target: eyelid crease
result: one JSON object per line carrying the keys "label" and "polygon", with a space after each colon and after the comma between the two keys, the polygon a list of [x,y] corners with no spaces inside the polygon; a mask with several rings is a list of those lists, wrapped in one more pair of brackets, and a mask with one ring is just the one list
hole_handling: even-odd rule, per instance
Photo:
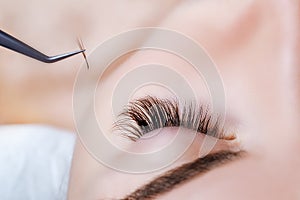
{"label": "eyelid crease", "polygon": [[[208,106],[202,105],[198,105],[192,102],[184,105],[180,113],[179,108],[179,104],[177,100],[161,99],[151,96],[147,96],[130,102],[126,107],[124,111],[118,116],[118,120],[113,124],[113,131],[118,131],[122,135],[134,141],[137,140],[147,133],[156,129],[167,127],[183,127],[220,139],[227,139],[224,133],[224,128],[219,124],[220,116],[216,116],[211,113]],[[231,135],[231,139],[233,139]]]}

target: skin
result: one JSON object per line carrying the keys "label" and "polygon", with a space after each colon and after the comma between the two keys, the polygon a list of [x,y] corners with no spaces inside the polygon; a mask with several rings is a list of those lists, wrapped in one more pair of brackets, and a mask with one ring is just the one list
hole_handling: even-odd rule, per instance
{"label": "skin", "polygon": [[[234,149],[239,145],[248,154],[243,158],[214,169],[202,176],[198,176],[183,184],[170,192],[160,195],[158,199],[218,199],[288,199],[295,200],[300,198],[300,160],[296,152],[300,151],[299,119],[300,85],[299,73],[300,29],[300,5],[298,1],[271,0],[257,1],[167,1],[163,3],[159,1],[143,2],[136,8],[137,2],[128,2],[128,7],[118,13],[112,3],[106,2],[113,14],[103,11],[103,23],[93,22],[93,27],[86,30],[94,35],[82,34],[90,38],[86,47],[96,47],[99,42],[120,31],[139,26],[158,26],[176,30],[189,36],[201,44],[213,59],[217,66],[225,88],[227,116],[232,126],[237,127],[238,141],[233,143],[224,141],[218,142],[214,150]],[[26,69],[34,63],[26,63],[23,74],[14,79],[9,76],[16,68],[1,68],[2,84],[2,93],[1,104],[3,108],[2,123],[46,123],[73,129],[71,101],[76,69],[62,71],[54,70],[47,74],[47,80],[37,79],[44,71],[40,69],[36,70]],[[198,135],[196,140],[182,158],[166,168],[149,174],[135,175],[118,172],[102,165],[94,160],[78,140],[75,149],[68,195],[68,199],[86,199],[121,198],[163,173],[182,164],[190,162],[198,156],[199,147],[202,143],[203,137]],[[155,51],[134,52],[131,57],[125,56],[122,61],[114,63],[111,71],[106,74],[103,89],[110,92],[110,87],[125,73],[137,66],[149,62],[157,62],[170,66],[187,79],[199,94],[198,100],[206,99],[208,95],[203,83],[189,70],[188,65],[173,55]],[[149,93],[163,97],[170,95],[163,90],[145,88],[135,93],[136,98]],[[145,147],[130,143],[121,143],[118,138],[112,137],[112,141],[134,151],[141,151]],[[168,141],[174,131],[166,128],[158,141]],[[119,17],[127,22],[105,22],[111,15]],[[106,101],[97,96],[97,115],[101,120],[101,101]],[[63,102],[56,98],[39,100],[39,98],[31,99],[31,97],[46,97],[62,96]],[[87,18],[95,18],[100,13],[92,9]],[[20,91],[25,82],[30,95]],[[131,10],[143,10],[143,13],[138,13],[138,21]],[[106,127],[110,126],[113,119],[108,117],[105,121]],[[65,117],[59,117],[61,108],[66,108]],[[51,86],[47,82],[57,80],[59,84]],[[157,148],[152,142],[146,148]],[[33,84],[28,80],[36,80],[39,84]],[[159,11],[153,17],[153,9]],[[36,86],[44,84],[40,91]],[[29,105],[31,116],[26,111]],[[56,89],[62,85],[59,93]],[[6,97],[9,92],[13,97]],[[92,7],[90,1],[86,6]],[[23,102],[18,99],[26,98]]]}
{"label": "skin", "polygon": [[[197,199],[201,198],[206,199],[299,199],[300,176],[298,172],[300,161],[294,154],[300,150],[299,135],[299,93],[299,59],[297,55],[299,51],[299,8],[299,3],[295,1],[246,1],[240,2],[226,1],[219,3],[205,1],[200,3],[195,2],[183,3],[175,9],[169,12],[168,16],[162,19],[159,25],[182,32],[196,40],[204,46],[218,66],[224,84],[226,96],[226,106],[228,117],[233,119],[232,124],[238,127],[237,132],[239,139],[239,145],[249,154],[243,158],[213,170],[203,176],[199,176],[180,186],[170,192],[160,195],[158,199]],[[136,175],[117,172],[98,163],[89,156],[79,142],[76,145],[70,182],[69,199],[121,198],[168,170],[184,163],[192,161],[201,142],[197,144],[193,144],[184,157],[167,168],[154,173]],[[198,80],[189,69],[186,64],[169,55],[162,52],[147,51],[134,53],[130,58],[125,58],[123,62],[115,64],[113,70],[107,73],[103,82],[103,88],[110,92],[110,86],[120,79],[121,75],[144,63],[157,62],[170,66],[188,79],[193,87],[204,96],[198,99],[205,98],[206,94]],[[162,96],[169,96],[162,91],[144,88],[138,92],[137,97],[147,94]],[[163,138],[172,133],[172,130],[166,130],[157,137]],[[138,148],[135,143],[128,148]],[[100,112],[105,112],[100,103]],[[111,124],[109,118],[104,124]],[[220,148],[230,148],[226,145]]]}

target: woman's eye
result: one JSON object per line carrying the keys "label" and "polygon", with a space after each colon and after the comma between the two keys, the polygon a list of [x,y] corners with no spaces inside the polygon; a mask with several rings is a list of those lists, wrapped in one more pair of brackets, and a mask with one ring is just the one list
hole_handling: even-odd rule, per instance
{"label": "woman's eye", "polygon": [[192,103],[184,105],[182,109],[179,109],[179,104],[176,100],[160,99],[155,97],[147,96],[146,97],[130,102],[125,109],[119,116],[113,127],[114,130],[118,130],[122,135],[134,141],[136,141],[148,133],[157,129],[168,127],[181,127],[190,129],[206,135],[209,135],[219,139],[234,139],[233,135],[226,135],[223,127],[219,123],[219,117],[213,117],[214,115],[209,111],[208,106],[200,105],[196,105]]}

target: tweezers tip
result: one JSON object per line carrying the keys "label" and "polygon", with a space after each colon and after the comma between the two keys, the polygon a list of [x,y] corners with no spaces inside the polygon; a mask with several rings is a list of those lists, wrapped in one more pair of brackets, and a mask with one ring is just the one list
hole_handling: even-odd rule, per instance
{"label": "tweezers tip", "polygon": [[87,50],[85,49],[81,49],[83,50],[79,50],[78,53],[82,53],[86,62],[87,68],[88,70],[90,68],[89,64],[87,60],[86,54],[84,52]]}
{"label": "tweezers tip", "polygon": [[77,54],[82,53],[86,51],[86,49],[81,49],[83,50],[79,50],[72,53]]}

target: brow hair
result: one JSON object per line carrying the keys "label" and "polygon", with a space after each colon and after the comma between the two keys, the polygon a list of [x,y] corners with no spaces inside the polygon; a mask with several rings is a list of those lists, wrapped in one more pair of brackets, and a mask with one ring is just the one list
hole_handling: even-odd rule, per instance
{"label": "brow hair", "polygon": [[202,158],[197,159],[192,162],[184,164],[178,167],[167,172],[151,181],[147,184],[134,191],[134,192],[122,199],[125,200],[147,200],[156,198],[158,195],[163,194],[173,189],[179,185],[188,181],[195,177],[211,170],[217,167],[227,163],[241,157],[245,153],[242,151],[236,152],[226,151],[223,151],[208,155]]}

